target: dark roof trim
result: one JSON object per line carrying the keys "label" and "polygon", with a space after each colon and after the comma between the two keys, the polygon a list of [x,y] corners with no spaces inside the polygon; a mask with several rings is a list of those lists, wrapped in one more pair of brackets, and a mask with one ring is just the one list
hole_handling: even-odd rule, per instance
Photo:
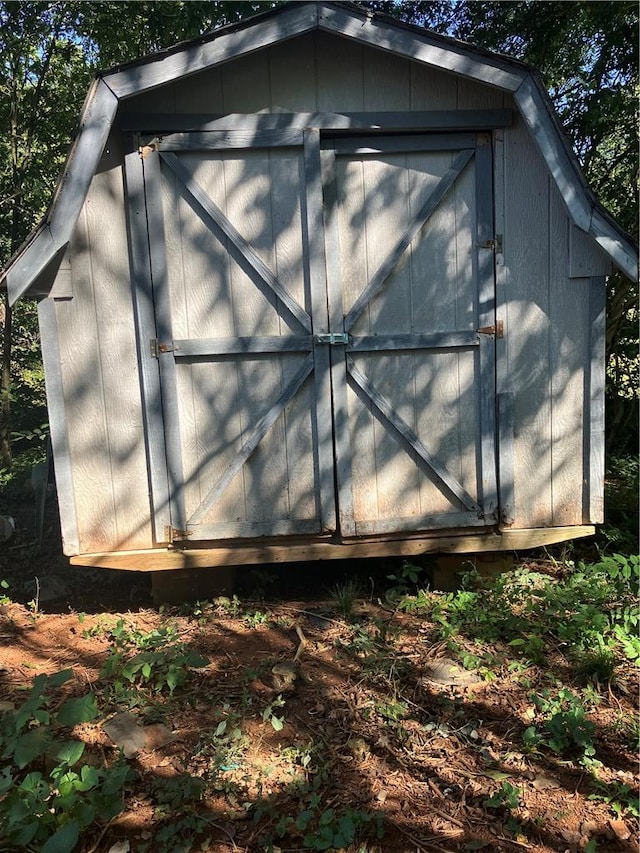
{"label": "dark roof trim", "polygon": [[50,209],[43,222],[11,260],[3,273],[12,304],[23,295],[37,292],[51,272],[51,264],[70,240],[115,117],[120,101],[181,78],[317,29],[333,33],[470,79],[512,94],[545,160],[575,225],[592,236],[616,265],[632,280],[637,279],[638,249],[597,202],[583,178],[577,160],[565,138],[542,83],[524,63],[491,53],[366,10],[351,4],[321,1],[293,3],[229,26],[147,58],[100,74],[90,88],[81,116],[80,127]]}

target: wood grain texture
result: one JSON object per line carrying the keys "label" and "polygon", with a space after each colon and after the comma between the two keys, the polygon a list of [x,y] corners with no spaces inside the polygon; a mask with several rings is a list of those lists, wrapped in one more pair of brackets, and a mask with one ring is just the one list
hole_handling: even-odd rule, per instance
{"label": "wood grain texture", "polygon": [[317,83],[315,75],[318,33],[314,32],[283,44],[272,47],[269,51],[269,64],[271,95],[271,112],[298,113],[315,112],[317,108]]}
{"label": "wood grain texture", "polygon": [[456,535],[436,533],[415,538],[366,540],[359,542],[306,541],[302,542],[294,540],[285,544],[267,543],[196,549],[152,550],[87,554],[71,558],[72,565],[100,567],[142,572],[182,569],[203,569],[225,566],[303,561],[393,556],[416,556],[429,553],[476,553],[496,551],[520,551],[593,535],[596,528],[587,524],[575,527],[527,529],[472,534],[462,533]]}
{"label": "wood grain texture", "polygon": [[363,47],[357,44],[348,44],[341,38],[328,34],[319,34],[316,46],[316,68],[317,110],[322,111],[340,112],[347,111],[364,111],[364,70]]}
{"label": "wood grain texture", "polygon": [[522,81],[523,74],[497,60],[480,58],[475,54],[460,47],[445,46],[435,38],[392,27],[374,19],[365,19],[349,10],[332,7],[321,7],[319,11],[319,27],[327,31],[339,33],[355,41],[393,52],[401,56],[420,61],[439,69],[451,71],[497,86],[513,91],[517,89]]}
{"label": "wood grain texture", "polygon": [[586,232],[590,229],[592,215],[592,204],[587,196],[584,185],[577,171],[577,164],[565,148],[545,102],[546,94],[541,91],[541,86],[530,73],[513,96],[519,107],[522,119],[527,123],[530,132],[561,194],[568,211],[576,225]]}
{"label": "wood grain texture", "polygon": [[164,426],[158,361],[150,356],[149,342],[157,337],[150,264],[142,159],[136,151],[124,157],[124,166],[127,224],[129,239],[130,288],[135,328],[146,455],[148,466],[148,489],[154,544],[167,541],[166,530],[170,525],[169,486],[164,436]]}
{"label": "wood grain texture", "polygon": [[301,34],[315,28],[317,19],[315,4],[310,3],[282,10],[273,20],[261,22],[259,27],[251,26],[230,32],[224,32],[203,43],[193,44],[180,51],[168,54],[152,62],[137,65],[131,68],[106,74],[105,79],[112,91],[121,99],[198,73],[218,64],[241,58],[292,36]]}
{"label": "wood grain texture", "polygon": [[[79,217],[74,238],[74,250],[71,257],[74,299],[60,303],[57,313],[65,407],[68,413],[69,439],[73,472],[80,553],[97,549],[118,549],[118,540],[110,459],[110,445],[105,407],[99,349],[95,343],[98,338],[98,321],[94,299],[90,236],[88,232],[85,211]],[[82,335],[77,334],[78,329],[84,330]]]}
{"label": "wood grain texture", "polygon": [[109,455],[109,475],[112,486],[116,541],[125,549],[143,546],[151,541],[147,487],[147,461],[143,437],[144,433],[131,291],[128,285],[129,272],[122,174],[119,168],[103,172],[95,177],[85,206],[87,231],[89,236],[97,331],[95,345],[98,352]]}
{"label": "wood grain texture", "polygon": [[551,365],[551,401],[552,519],[554,527],[581,523],[583,518],[583,504],[582,491],[577,485],[583,481],[583,439],[585,408],[584,391],[584,370],[589,361],[589,300],[590,280],[569,279],[568,217],[557,189],[552,184],[550,195],[549,218],[549,277],[551,284],[551,336],[550,343]]}
{"label": "wood grain texture", "polygon": [[77,135],[72,148],[72,155],[65,167],[64,178],[59,182],[46,223],[41,225],[33,238],[13,261],[6,275],[6,284],[10,302],[14,304],[31,286],[36,284],[38,277],[45,273],[50,262],[66,245],[72,237],[77,220],[102,154],[117,108],[118,103],[111,90],[100,80],[95,80],[89,90],[83,108],[81,119],[81,132]]}
{"label": "wood grain texture", "polygon": [[60,350],[59,333],[56,315],[56,307],[53,299],[42,299],[38,305],[38,313],[42,355],[46,382],[47,404],[55,471],[57,497],[60,517],[63,553],[70,556],[80,553],[80,547],[75,499],[74,472],[70,449],[69,434]]}
{"label": "wood grain texture", "polygon": [[604,521],[605,433],[605,411],[604,396],[606,380],[606,283],[604,277],[595,277],[590,280],[589,293],[589,358],[585,370],[585,432],[584,445],[585,449],[584,470],[586,483],[584,501],[584,515],[590,524],[598,524]]}
{"label": "wood grain texture", "polygon": [[572,223],[569,223],[569,278],[580,278],[602,276],[610,274],[612,270],[611,260],[590,234],[583,232]]}
{"label": "wood grain texture", "polygon": [[515,527],[549,526],[552,522],[551,398],[550,351],[551,320],[550,315],[549,248],[548,212],[549,208],[549,181],[545,165],[523,123],[519,120],[505,132],[505,211],[504,260],[508,273],[508,321],[506,342],[508,350],[509,373],[515,398],[514,405],[515,428],[514,449]]}

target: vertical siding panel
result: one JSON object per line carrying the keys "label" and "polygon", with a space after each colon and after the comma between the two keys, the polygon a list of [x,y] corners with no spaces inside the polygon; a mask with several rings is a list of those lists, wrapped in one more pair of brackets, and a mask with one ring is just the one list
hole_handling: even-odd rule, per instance
{"label": "vertical siding panel", "polygon": [[409,61],[391,54],[368,49],[364,53],[364,109],[368,111],[404,111],[410,109],[410,65]]}
{"label": "vertical siding panel", "polygon": [[[366,221],[367,280],[379,268],[406,229],[408,220],[408,201],[409,187],[404,155],[393,155],[387,158],[364,161],[364,177]],[[388,429],[376,419],[374,423],[375,456],[376,460],[377,518],[382,519],[418,515],[420,509],[416,466]],[[413,355],[384,353],[369,357],[363,369],[381,395],[388,400],[400,416],[415,430],[414,388],[415,390]],[[410,254],[407,250],[388,279],[383,289],[370,303],[370,327],[373,334],[402,333],[411,329],[411,277]],[[356,443],[354,453],[361,452]],[[371,489],[371,483],[362,485]]]}
{"label": "vertical siding panel", "polygon": [[222,69],[215,68],[191,76],[177,82],[173,85],[174,93],[174,112],[187,114],[191,113],[198,114],[214,114],[223,112]]}
{"label": "vertical siding panel", "polygon": [[271,112],[313,112],[317,111],[316,50],[316,33],[311,33],[298,39],[270,48],[269,59],[271,86]]}
{"label": "vertical siding panel", "polygon": [[585,480],[584,499],[584,523],[598,524],[604,521],[605,432],[606,337],[606,282],[604,277],[597,276],[590,279],[589,309],[589,360],[585,368],[585,433],[584,476]]}
{"label": "vertical siding panel", "polygon": [[509,283],[509,322],[506,332],[509,368],[513,385],[515,426],[514,449],[515,527],[548,527],[552,522],[551,493],[551,453],[549,255],[547,218],[549,206],[549,176],[538,152],[521,119],[517,118],[513,126],[505,131],[505,224],[504,257]]}
{"label": "vertical siding panel", "polygon": [[223,100],[222,107],[222,113],[238,113],[268,112],[271,103],[268,52],[263,50],[236,60],[221,67]]}
{"label": "vertical siding panel", "polygon": [[111,169],[95,176],[92,186],[91,198],[86,206],[86,219],[91,249],[91,266],[97,322],[96,344],[99,353],[114,503],[114,513],[116,525],[116,548],[131,549],[148,546],[151,541],[149,522],[149,500],[146,492],[147,478],[139,378],[129,274],[122,177],[119,169]]}
{"label": "vertical siding panel", "polygon": [[448,110],[456,108],[457,96],[457,80],[455,75],[442,72],[432,68],[428,68],[417,63],[410,63],[410,109],[418,111],[427,110]]}
{"label": "vertical siding panel", "polygon": [[360,45],[322,33],[318,35],[316,59],[318,86],[317,98],[318,110],[322,112],[362,111],[364,107],[363,49]]}
{"label": "vertical siding panel", "polygon": [[553,185],[550,197],[549,226],[551,299],[550,304],[552,328],[551,338],[552,406],[552,434],[551,439],[553,520],[554,526],[582,524],[582,490],[577,487],[583,476],[584,367],[588,360],[588,336],[585,332],[589,324],[589,279],[569,279],[568,227],[569,223],[563,202]]}
{"label": "vertical siding panel", "polygon": [[[243,152],[238,158],[225,157],[224,166],[227,210],[226,215],[269,268],[276,273],[269,153],[264,151]],[[284,418],[282,414],[242,469],[247,522],[287,518],[289,505]],[[238,365],[239,399],[244,440],[279,395],[283,387],[282,358],[239,360]],[[278,335],[288,327],[253,283],[234,263],[232,267],[231,287],[233,292],[236,335]],[[292,374],[299,364],[291,365]]]}
{"label": "vertical siding panel", "polygon": [[[306,182],[302,152],[297,150],[272,150],[269,155],[274,261],[273,271],[284,289],[307,311],[310,307],[307,297],[308,275],[303,257],[301,200]],[[283,478],[288,500],[286,515],[279,517],[296,518],[313,518],[317,516],[312,444],[312,414],[314,410],[313,382],[307,382],[288,405],[281,417],[284,440]],[[279,356],[282,386],[286,385],[302,362],[302,356]],[[287,335],[291,332],[283,319],[279,318],[279,334]],[[275,424],[276,442],[279,425]]]}
{"label": "vertical siding panel", "polygon": [[501,109],[504,105],[505,96],[503,92],[461,77],[457,78],[457,97],[456,108],[461,110],[468,109]]}
{"label": "vertical siding panel", "polygon": [[38,307],[38,313],[42,352],[46,381],[47,403],[51,434],[52,449],[54,461],[57,499],[59,504],[63,551],[64,555],[76,555],[80,551],[75,500],[74,470],[72,464],[67,409],[64,392],[62,366],[60,355],[60,338],[57,318],[58,306],[64,311],[69,305],[69,299],[58,302],[51,298],[40,300]]}
{"label": "vertical siding panel", "polygon": [[[463,235],[456,235],[456,190],[449,192],[432,216],[425,230],[416,236],[411,246],[411,262],[413,277],[412,308],[412,328],[415,333],[456,329],[458,273],[457,245]],[[423,352],[415,355],[415,403],[418,434],[425,446],[456,479],[460,479],[459,390],[458,368],[460,355],[454,352]],[[411,168],[411,211],[419,209],[451,165],[452,157],[449,153],[414,154],[408,161]],[[456,502],[452,508],[450,497],[424,473],[420,473],[420,501],[422,514],[446,513],[459,508]],[[470,428],[475,429],[473,416]],[[468,236],[470,224],[465,225]]]}
{"label": "vertical siding panel", "polygon": [[76,507],[80,553],[114,549],[117,545],[117,533],[109,443],[98,341],[98,330],[90,254],[92,250],[87,226],[85,205],[80,215],[74,236],[71,263],[74,298],[64,304],[58,312],[60,339],[60,353],[65,402],[69,418],[69,440],[75,484]]}
{"label": "vertical siding panel", "polygon": [[[362,162],[337,158],[336,171],[337,212],[340,259],[339,265],[342,272],[343,309],[345,316],[375,271],[368,266],[365,223],[366,211],[365,188]],[[374,430],[374,418],[369,407],[363,404],[350,387],[347,393],[347,407],[351,448],[353,515],[356,522],[378,518],[376,484],[376,460]],[[353,328],[353,335],[370,335],[369,310],[368,306]],[[369,359],[365,359],[363,366],[365,374],[369,368]]]}
{"label": "vertical siding panel", "polygon": [[[209,296],[202,305],[203,295],[216,290],[217,280],[211,268],[214,259],[225,268],[226,260],[220,244],[213,237],[206,249],[202,244],[206,229],[200,220],[192,211],[180,194],[178,178],[165,166],[162,170],[162,192],[166,262],[172,332],[175,339],[189,338],[191,323],[197,330],[200,317],[216,316],[224,311],[223,305],[218,304]],[[175,372],[181,408],[176,417],[179,423],[183,463],[185,514],[188,519],[206,492],[202,493],[201,482],[207,448],[201,445],[197,430],[194,398],[195,366],[179,363]],[[200,286],[202,281],[208,281],[210,288]]]}
{"label": "vertical siding panel", "polygon": [[[502,524],[509,526],[514,522],[514,461],[513,448],[514,420],[514,401],[508,357],[507,338],[496,338],[496,387],[498,419],[497,450],[498,474],[498,493]],[[505,234],[505,180],[505,154],[504,131],[501,129],[494,132],[494,185],[495,233],[503,238]],[[495,255],[496,295],[496,321],[503,324],[508,336],[510,327],[509,318],[509,269],[505,262],[504,254],[502,250]]]}

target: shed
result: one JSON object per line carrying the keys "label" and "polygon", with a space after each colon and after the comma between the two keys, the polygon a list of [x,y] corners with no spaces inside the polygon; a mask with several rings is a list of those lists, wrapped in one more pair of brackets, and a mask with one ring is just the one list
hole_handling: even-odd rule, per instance
{"label": "shed", "polygon": [[148,570],[350,557],[520,549],[591,534],[603,515],[605,278],[614,265],[633,278],[637,273],[637,249],[590,194],[537,75],[524,64],[344,3],[295,2],[97,76],[89,92],[60,185],[45,219],[3,273],[11,300],[37,296],[64,552],[77,564]]}

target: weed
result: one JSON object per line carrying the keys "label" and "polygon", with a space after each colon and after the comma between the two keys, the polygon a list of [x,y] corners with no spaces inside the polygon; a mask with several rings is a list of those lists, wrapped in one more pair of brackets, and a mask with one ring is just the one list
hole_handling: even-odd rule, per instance
{"label": "weed", "polygon": [[[99,714],[93,695],[67,699],[53,711],[54,702],[49,693],[61,686],[72,677],[72,670],[65,670],[52,676],[40,675],[35,678],[27,699],[17,710],[3,713],[0,717],[0,757],[3,763],[0,778],[0,839],[22,849],[35,846],[44,853],[74,849],[82,831],[95,822],[109,820],[122,810],[122,789],[131,772],[125,764],[115,764],[109,767],[79,766],[85,747],[84,742],[68,738],[66,730],[80,723],[94,720]],[[47,775],[44,767],[51,767]]]}
{"label": "weed", "polygon": [[258,610],[246,613],[242,618],[247,626],[254,629],[263,626],[268,626],[271,622],[271,617],[269,613]]}
{"label": "weed", "polygon": [[[0,594],[0,605],[6,605],[12,602],[11,601],[10,597],[5,594]],[[5,590],[9,589],[9,583],[4,579],[0,581],[0,588]]]}
{"label": "weed", "polygon": [[353,612],[354,605],[362,593],[360,585],[356,580],[345,580],[344,582],[336,584],[330,591],[330,597],[332,602],[340,614],[344,617],[350,616]]}
{"label": "weed", "polygon": [[[321,794],[313,793],[309,798],[308,806],[295,817],[281,817],[274,830],[272,839],[281,839],[287,836],[302,837],[302,848],[306,850],[324,851],[345,849],[357,841],[369,837],[380,839],[384,836],[383,816],[377,812],[369,812],[348,807],[343,809],[323,808]],[[259,812],[258,817],[265,813],[263,809]]]}
{"label": "weed", "polygon": [[[153,844],[139,846],[141,853],[146,853],[151,850],[155,853],[189,853],[194,849],[194,839],[206,829],[208,822],[205,818],[194,814],[190,814],[178,818],[174,816],[154,833]],[[198,849],[207,849],[203,847]]]}
{"label": "weed", "polygon": [[579,697],[570,690],[564,688],[559,690],[556,697],[551,697],[546,690],[542,696],[533,696],[534,702],[545,717],[541,730],[532,725],[523,734],[524,744],[530,747],[546,746],[558,754],[578,751],[581,762],[586,763],[596,754],[593,739],[595,728],[594,724],[586,718],[586,711]]}
{"label": "weed", "polygon": [[232,709],[229,703],[224,703],[222,707],[213,712],[212,721],[215,725],[212,731],[203,732],[198,743],[195,754],[198,764],[204,763],[204,771],[207,776],[216,777],[219,773],[234,769],[239,765],[243,758],[247,743],[247,739],[242,731],[240,723],[241,718],[239,713]]}
{"label": "weed", "polygon": [[627,814],[637,819],[640,818],[640,809],[639,804],[638,791],[633,789],[631,785],[615,781],[607,784],[596,780],[595,785],[597,792],[589,795],[589,800],[600,801],[606,803],[614,814],[619,818]]}
{"label": "weed", "polygon": [[275,709],[284,707],[286,703],[280,694],[268,704],[262,714],[262,718],[263,722],[269,722],[275,731],[278,732],[283,729],[285,720],[283,716],[279,716],[275,713]]}
{"label": "weed", "polygon": [[583,683],[593,682],[597,685],[614,683],[617,660],[613,650],[601,640],[594,649],[580,649],[574,656],[574,662],[576,678]]}
{"label": "weed", "polygon": [[393,582],[392,586],[387,592],[387,597],[392,600],[402,599],[399,606],[407,606],[407,601],[403,598],[410,593],[424,593],[425,590],[429,589],[430,583],[427,577],[425,568],[405,560],[401,566],[400,573],[388,575],[387,579]]}
{"label": "weed", "polygon": [[123,620],[118,620],[116,626],[109,631],[113,642],[108,655],[100,673],[105,677],[114,679],[113,689],[116,697],[126,698],[127,685],[139,687],[148,686],[161,693],[167,687],[171,696],[177,687],[185,683],[189,675],[189,668],[198,668],[206,666],[209,661],[188,647],[185,643],[178,640],[176,630],[169,625],[146,633],[130,630]]}
{"label": "weed", "polygon": [[501,787],[488,798],[484,800],[484,805],[491,808],[505,808],[511,810],[518,808],[521,797],[523,793],[521,789],[513,786],[508,782],[502,782]]}

